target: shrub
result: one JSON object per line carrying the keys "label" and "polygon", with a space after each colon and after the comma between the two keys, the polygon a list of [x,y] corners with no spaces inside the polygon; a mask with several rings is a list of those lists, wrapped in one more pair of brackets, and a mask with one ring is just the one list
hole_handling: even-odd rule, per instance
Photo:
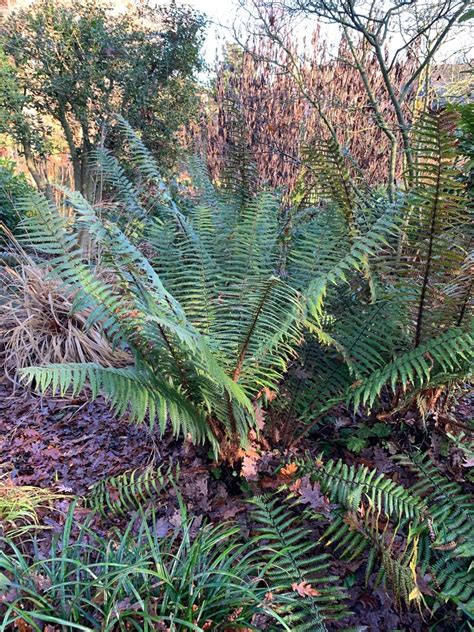
{"label": "shrub", "polygon": [[[0,223],[7,227],[8,230],[14,231],[20,219],[16,206],[19,199],[27,195],[31,188],[24,174],[16,172],[15,165],[12,161],[4,159],[0,159]],[[0,241],[4,241],[5,237],[0,230]]]}
{"label": "shrub", "polygon": [[[146,1],[127,7],[127,11],[115,11],[116,3],[91,0],[76,0],[63,4],[50,0],[37,0],[7,13],[0,26],[0,130],[16,143],[37,186],[45,191],[49,181],[38,164],[52,152],[52,146],[65,145],[69,154],[76,188],[91,197],[95,194],[94,183],[88,170],[90,152],[101,143],[103,124],[114,110],[126,112],[135,125],[141,129],[163,163],[173,167],[177,152],[177,131],[195,114],[197,101],[194,75],[201,67],[200,50],[204,20],[201,14],[183,5],[150,6]],[[31,73],[31,64],[35,65],[35,72]]]}

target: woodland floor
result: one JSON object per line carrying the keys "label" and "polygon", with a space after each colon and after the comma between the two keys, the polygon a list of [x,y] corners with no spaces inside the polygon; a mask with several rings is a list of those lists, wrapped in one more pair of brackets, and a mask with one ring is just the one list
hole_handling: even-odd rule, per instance
{"label": "woodland floor", "polygon": [[[252,494],[266,493],[282,484],[282,475],[276,473],[281,461],[281,452],[260,449],[249,452],[239,471],[215,465],[204,449],[168,437],[160,438],[157,432],[116,419],[102,402],[51,400],[41,399],[23,391],[13,392],[9,384],[0,384],[0,475],[10,475],[16,484],[47,487],[72,495],[83,495],[97,481],[128,470],[149,465],[179,465],[178,484],[196,529],[205,521],[220,523],[227,520],[235,520],[249,531],[252,527],[247,498]],[[374,588],[374,576],[366,587],[363,559],[354,562],[334,561],[333,568],[348,589],[350,600],[347,606],[354,614],[341,625],[333,625],[332,630],[363,625],[368,632],[424,631],[435,630],[442,632],[456,629],[456,620],[453,612],[439,613],[435,620],[424,621],[420,613],[400,611],[382,587]],[[334,456],[376,468],[405,484],[410,484],[410,475],[396,467],[388,457],[389,452],[422,442],[431,449],[434,459],[440,458],[446,419],[431,420],[432,428],[423,427],[415,416],[394,422],[394,433],[382,448],[380,443],[366,447],[356,456],[338,443],[336,435],[339,426],[348,427],[356,421],[341,417],[327,429],[320,429],[317,442],[310,440],[297,453],[309,450],[316,455],[324,446],[332,445]],[[303,479],[298,491],[301,502],[329,515],[329,508],[320,492]],[[171,488],[169,496],[158,501],[161,523],[165,531],[180,519],[175,496]],[[463,456],[453,451],[443,458],[444,467],[456,480],[463,480]],[[59,528],[70,500],[58,501],[55,511],[43,517],[43,522],[53,529]],[[465,398],[456,405],[455,417],[459,420],[468,419],[472,411],[472,399]],[[98,518],[95,527],[106,535],[117,520]],[[312,526],[316,539],[328,523],[323,520]],[[79,520],[88,510],[79,504],[77,510]],[[292,454],[286,454],[284,459],[291,461]]]}

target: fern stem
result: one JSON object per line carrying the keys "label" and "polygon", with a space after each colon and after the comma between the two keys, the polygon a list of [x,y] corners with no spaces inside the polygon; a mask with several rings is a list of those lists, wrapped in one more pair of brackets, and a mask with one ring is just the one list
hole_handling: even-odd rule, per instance
{"label": "fern stem", "polygon": [[461,326],[462,322],[464,318],[467,307],[469,303],[469,299],[471,295],[472,285],[473,287],[473,282],[472,279],[467,289],[466,293],[459,315],[456,325],[457,326]]}
{"label": "fern stem", "polygon": [[233,374],[232,379],[236,382],[238,381],[250,342],[252,336],[257,325],[259,317],[262,312],[265,303],[270,293],[273,284],[274,283],[270,280],[261,299],[248,332],[243,342]]}
{"label": "fern stem", "polygon": [[441,174],[441,165],[442,159],[439,135],[439,120],[437,120],[438,132],[436,136],[437,142],[438,158],[436,166],[436,182],[432,208],[428,248],[427,257],[422,286],[418,311],[415,338],[415,347],[418,347],[421,341],[424,310],[426,295],[431,269],[433,251],[433,247],[438,210],[438,206],[440,202]]}

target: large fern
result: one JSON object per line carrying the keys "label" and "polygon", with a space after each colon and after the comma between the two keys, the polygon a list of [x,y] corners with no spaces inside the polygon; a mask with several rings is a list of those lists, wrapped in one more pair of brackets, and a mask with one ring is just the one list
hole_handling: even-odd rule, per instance
{"label": "large fern", "polygon": [[[116,121],[128,147],[132,169],[140,174],[141,188],[132,182],[115,158],[105,151],[98,157],[103,178],[116,193],[115,208],[96,209],[76,193],[63,191],[68,213],[36,195],[25,202],[27,243],[45,256],[63,282],[77,291],[77,305],[89,310],[89,323],[99,323],[112,344],[132,350],[136,365],[123,374],[91,367],[51,367],[26,370],[26,378],[43,388],[60,386],[63,391],[91,381],[93,397],[103,391],[119,414],[129,412],[134,420],[157,417],[163,430],[169,418],[176,433],[188,432],[195,441],[211,440],[216,450],[220,442],[244,440],[255,419],[251,400],[264,390],[282,391],[287,399],[280,406],[296,434],[306,431],[323,412],[338,403],[376,407],[384,390],[410,393],[471,374],[468,273],[470,257],[465,247],[466,214],[461,182],[456,179],[454,143],[449,115],[428,115],[416,126],[414,152],[418,156],[416,186],[385,205],[371,196],[364,199],[358,186],[350,187],[349,172],[342,169],[341,156],[329,157],[337,148],[321,145],[313,166],[321,180],[319,206],[282,212],[279,197],[270,192],[253,190],[250,178],[237,178],[235,186],[215,187],[196,160],[192,166],[196,185],[190,195],[177,198],[164,181],[150,153],[124,119]],[[422,237],[417,227],[434,225],[431,237]],[[86,234],[89,246],[87,259],[82,248]],[[330,187],[323,184],[331,174],[335,177]],[[137,392],[128,398],[132,384],[137,384]],[[442,326],[436,338],[434,322]],[[429,296],[436,284],[436,301]],[[122,222],[128,210],[131,221]]]}
{"label": "large fern", "polygon": [[[307,325],[320,319],[329,288],[356,276],[397,227],[391,210],[363,234],[342,238],[348,222],[336,227],[326,261],[321,266],[319,252],[320,234],[327,224],[316,219],[308,240],[296,225],[288,240],[277,197],[273,193],[248,191],[237,200],[235,190],[213,188],[205,176],[200,178],[203,195],[177,201],[161,177],[157,166],[143,143],[123,118],[116,122],[128,145],[132,167],[141,173],[141,180],[152,199],[145,210],[143,196],[114,158],[106,152],[98,156],[103,179],[117,192],[116,203],[122,214],[95,208],[78,193],[62,190],[68,213],[50,204],[38,194],[25,201],[29,217],[25,223],[26,243],[47,257],[56,274],[77,293],[77,305],[89,311],[88,323],[98,323],[112,344],[132,351],[136,365],[121,371],[90,365],[35,367],[24,371],[25,378],[43,390],[50,388],[77,393],[87,385],[93,398],[103,392],[119,415],[127,413],[136,421],[157,418],[163,431],[169,418],[175,433],[189,433],[194,441],[210,440],[216,448],[227,437],[234,443],[244,439],[255,423],[251,399],[264,389],[276,390],[302,342]],[[112,221],[128,210],[133,218],[133,225]],[[89,254],[86,260],[82,246],[86,234]],[[305,268],[312,257],[316,262],[309,275]]]}
{"label": "large fern", "polygon": [[415,185],[409,192],[404,210],[404,229],[400,244],[400,258],[401,274],[409,285],[415,283],[417,291],[414,296],[414,340],[416,347],[428,338],[437,329],[456,324],[462,306],[459,300],[451,298],[442,289],[455,278],[469,247],[469,233],[470,209],[460,171],[457,167],[458,155],[456,149],[457,140],[455,134],[457,115],[453,112],[442,112],[437,114],[422,114],[416,124],[412,134],[413,150],[416,161],[416,172]]}
{"label": "large fern", "polygon": [[291,412],[297,409],[303,424],[296,434],[314,426],[314,419],[330,407],[341,402],[371,408],[379,406],[383,392],[388,388],[394,392],[396,403],[405,392],[405,402],[411,402],[419,391],[469,377],[472,371],[472,251],[469,224],[469,206],[464,183],[457,168],[455,113],[423,114],[412,130],[416,175],[412,189],[402,191],[384,206],[355,181],[346,168],[338,147],[331,143],[319,142],[308,152],[304,168],[312,173],[311,201],[322,206],[318,213],[309,207],[294,231],[293,244],[288,253],[288,269],[305,284],[308,312],[307,327],[317,340],[311,341],[308,335],[287,386]]}
{"label": "large fern", "polygon": [[351,560],[367,553],[367,578],[374,569],[377,559],[380,564],[379,577],[387,582],[400,602],[422,602],[424,592],[420,587],[420,579],[424,574],[431,579],[431,591],[436,594],[437,603],[451,600],[469,616],[473,616],[474,583],[472,579],[472,557],[473,517],[471,496],[462,492],[459,485],[443,476],[431,462],[428,455],[397,456],[397,462],[412,469],[420,480],[408,490],[386,476],[364,466],[349,466],[342,461],[308,460],[300,465],[332,500],[341,505],[321,539],[343,558]]}

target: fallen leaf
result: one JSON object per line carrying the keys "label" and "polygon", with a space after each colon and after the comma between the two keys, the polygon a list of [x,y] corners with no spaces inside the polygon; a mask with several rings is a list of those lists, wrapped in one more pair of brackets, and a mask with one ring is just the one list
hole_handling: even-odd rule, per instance
{"label": "fallen leaf", "polygon": [[238,607],[229,615],[228,620],[229,622],[233,622],[236,621],[242,612],[243,611],[243,607]]}
{"label": "fallen leaf", "polygon": [[241,475],[247,480],[253,481],[258,480],[258,473],[257,464],[261,456],[253,449],[248,449],[244,454],[242,462],[241,471]]}
{"label": "fallen leaf", "polygon": [[298,467],[296,463],[289,463],[280,470],[280,474],[285,477],[290,478],[298,471]]}
{"label": "fallen leaf", "polygon": [[441,551],[445,551],[455,549],[457,545],[457,540],[456,542],[455,540],[448,543],[435,546],[434,544],[432,547],[433,549]]}
{"label": "fallen leaf", "polygon": [[269,402],[273,401],[277,396],[277,392],[275,391],[270,390],[268,387],[264,387],[263,392]]}
{"label": "fallen leaf", "polygon": [[176,509],[175,509],[169,520],[170,523],[173,527],[178,528],[181,526],[182,520],[182,516],[180,511]]}
{"label": "fallen leaf", "polygon": [[32,632],[33,630],[32,626],[22,619],[18,620],[16,620],[14,625],[19,631],[20,632]]}
{"label": "fallen leaf", "polygon": [[294,582],[291,586],[292,590],[297,593],[302,597],[307,597],[309,596],[313,597],[318,596],[322,593],[312,587],[311,584],[305,581],[298,583]]}
{"label": "fallen leaf", "polygon": [[321,491],[319,482],[311,483],[309,476],[306,476],[302,478],[297,491],[299,495],[299,499],[302,504],[308,504],[314,511],[326,514],[330,514],[333,507],[334,507]]}
{"label": "fallen leaf", "polygon": [[293,492],[297,492],[300,488],[302,483],[302,479],[300,478],[299,478],[294,481],[294,483],[290,486],[290,490]]}
{"label": "fallen leaf", "polygon": [[260,405],[255,405],[254,407],[256,424],[258,429],[261,431],[264,429],[265,425],[265,412]]}
{"label": "fallen leaf", "polygon": [[356,514],[355,513],[350,511],[351,512],[347,512],[343,519],[344,522],[349,526],[350,530],[359,530],[360,528],[360,524]]}
{"label": "fallen leaf", "polygon": [[163,518],[156,520],[154,524],[155,532],[157,536],[157,537],[162,538],[166,536],[171,526],[170,522],[165,518]]}
{"label": "fallen leaf", "polygon": [[40,592],[47,590],[51,587],[51,579],[45,575],[43,575],[40,573],[34,572],[30,575],[32,579],[36,589]]}

